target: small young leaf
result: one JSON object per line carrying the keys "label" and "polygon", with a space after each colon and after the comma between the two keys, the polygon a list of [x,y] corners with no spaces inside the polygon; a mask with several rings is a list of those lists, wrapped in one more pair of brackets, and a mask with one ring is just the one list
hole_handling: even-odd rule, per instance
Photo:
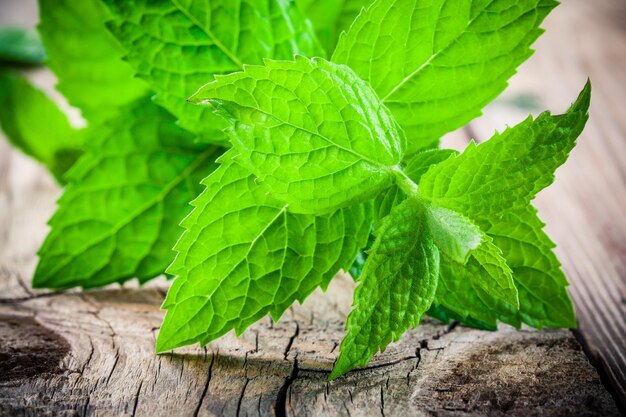
{"label": "small young leaf", "polygon": [[354,296],[354,308],[347,320],[347,333],[340,347],[341,353],[330,376],[331,379],[337,378],[357,366],[364,366],[378,350],[384,350],[389,343],[398,339],[408,329],[417,326],[422,316],[430,307],[435,295],[439,266],[439,253],[428,232],[424,209],[419,201],[410,198],[394,208],[390,214],[383,222],[377,233],[377,238],[364,269]]}
{"label": "small young leaf", "polygon": [[368,200],[392,184],[393,178],[391,170],[401,161],[403,152],[403,138],[395,123],[374,92],[347,67],[333,64],[325,60],[297,57],[295,61],[266,61],[264,66],[247,66],[243,72],[217,77],[215,81],[202,87],[190,100],[199,103],[210,103],[232,126],[228,132],[235,147],[241,155],[240,161],[266,184],[274,197],[289,204],[290,211],[305,213],[325,212]]}
{"label": "small young leaf", "polygon": [[481,244],[475,249],[471,251],[471,255],[486,273],[476,274],[472,276],[472,282],[493,297],[503,301],[519,309],[518,292],[514,283],[513,274],[504,257],[501,250],[494,244],[491,236],[483,235]]}
{"label": "small young leaf", "polygon": [[48,56],[47,65],[55,74],[59,80],[58,88],[73,106],[78,107],[89,121],[103,120],[117,113],[124,106],[149,93],[147,87],[141,80],[134,78],[131,66],[122,60],[123,50],[106,28],[104,22],[111,17],[100,0],[59,0],[53,1],[39,0],[40,22],[38,28]]}
{"label": "small young leaf", "polygon": [[195,197],[199,191],[198,182],[215,167],[214,160],[223,149],[196,144],[193,137],[176,126],[173,118],[147,99],[126,108],[123,116],[105,124],[89,128],[90,135],[86,139],[86,152],[67,174],[69,184],[59,202],[59,208],[49,222],[52,228],[39,253],[40,259],[33,281],[33,287],[64,288],[79,286],[90,288],[127,280],[136,277],[143,281],[162,274],[173,257],[172,247],[180,233],[178,223],[189,211],[188,201]]}
{"label": "small young leaf", "polygon": [[139,77],[145,80],[157,94],[156,101],[179,119],[180,126],[200,136],[200,140],[213,143],[228,143],[221,131],[226,125],[208,109],[191,105],[184,101],[216,74],[222,74],[241,70],[244,64],[261,64],[265,58],[292,59],[294,54],[317,56],[323,52],[312,30],[296,5],[287,0],[191,0],[182,2],[174,0],[148,1],[104,0],[116,19],[109,23],[109,29],[127,51],[127,58],[136,70]]}
{"label": "small young leaf", "polygon": [[347,269],[367,239],[371,215],[369,205],[362,205],[340,210],[325,216],[317,216],[288,213],[286,205],[270,197],[264,187],[257,184],[253,175],[233,161],[235,153],[231,150],[222,157],[220,167],[202,182],[207,188],[193,203],[194,210],[184,221],[185,232],[175,247],[179,254],[167,272],[178,274],[163,305],[168,311],[156,344],[159,352],[195,342],[206,343],[233,329],[239,334],[269,312],[276,321],[295,300],[303,301],[318,285],[324,289],[340,268]]}
{"label": "small young leaf", "polygon": [[522,209],[485,221],[484,229],[493,239],[496,246],[501,249],[509,267],[512,269],[519,295],[520,305],[519,317],[526,323],[534,328],[554,327],[576,328],[575,312],[566,288],[568,283],[561,269],[560,263],[552,250],[556,246],[543,231],[544,224],[537,216],[537,210],[529,205]]}
{"label": "small young leaf", "polygon": [[445,257],[461,265],[466,265],[471,255],[472,263],[478,264],[466,266],[474,272],[470,277],[472,284],[479,287],[497,299],[519,308],[518,293],[514,284],[511,270],[506,263],[499,248],[494,245],[491,238],[485,235],[471,220],[451,210],[434,206],[428,206],[426,215],[429,232],[433,238],[434,243]]}
{"label": "small young leaf", "polygon": [[33,86],[24,78],[16,73],[6,70],[0,70],[0,126],[11,142],[23,152],[45,165],[60,183],[64,182],[62,176],[65,172],[76,160],[82,152],[82,132],[72,128],[65,114],[44,93]]}
{"label": "small young leaf", "polygon": [[480,114],[480,110],[503,90],[516,68],[532,54],[530,46],[542,32],[539,26],[545,17],[558,3],[552,0],[495,0],[491,1],[441,0],[426,2],[411,0],[378,0],[357,18],[347,34],[341,36],[332,58],[333,62],[349,65],[365,80],[370,82],[407,134],[407,154],[434,145],[442,135],[461,126]]}
{"label": "small young leaf", "polygon": [[444,208],[433,206],[428,206],[426,217],[429,231],[432,237],[434,242],[442,253],[459,263],[466,264],[471,251],[472,252],[481,245],[482,233],[478,227],[470,220],[456,212]]}

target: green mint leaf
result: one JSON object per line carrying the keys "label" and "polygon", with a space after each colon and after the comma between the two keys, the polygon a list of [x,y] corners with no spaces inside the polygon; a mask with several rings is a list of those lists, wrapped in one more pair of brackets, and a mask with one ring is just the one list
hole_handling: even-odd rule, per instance
{"label": "green mint leaf", "polygon": [[463,264],[467,262],[471,252],[478,248],[481,243],[482,236],[482,232],[472,221],[456,212],[441,207],[429,206],[426,217],[429,231],[435,244],[441,252],[457,262]]}
{"label": "green mint leaf", "polygon": [[429,232],[439,250],[445,257],[461,265],[466,265],[470,258],[478,265],[468,265],[474,272],[470,277],[472,284],[479,287],[493,297],[519,308],[518,294],[513,279],[511,270],[508,266],[499,248],[493,244],[492,239],[484,234],[473,222],[466,217],[449,209],[428,205],[426,218]]}
{"label": "green mint leaf", "polygon": [[273,199],[248,171],[235,162],[235,153],[232,149],[220,159],[221,166],[202,182],[207,188],[192,204],[195,210],[183,221],[185,232],[174,249],[179,253],[167,272],[178,275],[169,291],[163,307],[168,310],[158,338],[156,350],[160,352],[199,341],[203,345],[233,329],[239,334],[269,312],[276,321],[295,300],[303,301],[318,285],[325,289],[340,268],[348,268],[367,239],[371,216],[369,204],[339,210],[323,216],[288,213],[286,204]]}
{"label": "green mint leaf", "polygon": [[43,64],[46,57],[45,51],[37,32],[33,29],[29,29],[16,27],[5,27],[0,29],[0,64],[36,66]]}
{"label": "green mint leaf", "polygon": [[323,53],[313,31],[295,4],[287,0],[260,1],[256,0],[191,0],[182,2],[177,0],[148,1],[104,0],[116,19],[109,23],[109,28],[126,49],[128,61],[134,66],[139,77],[145,80],[157,94],[156,101],[179,119],[181,126],[208,142],[228,142],[221,131],[226,125],[208,109],[191,105],[184,101],[200,87],[212,79],[214,74],[222,74],[241,70],[244,64],[262,64],[264,58],[291,59],[295,53],[313,57]]}
{"label": "green mint leaf", "polygon": [[495,245],[499,247],[513,272],[516,286],[519,292],[520,307],[519,316],[522,321],[535,328],[552,327],[576,328],[576,321],[573,306],[566,289],[568,283],[561,269],[560,263],[552,251],[555,245],[543,230],[544,224],[537,216],[535,208],[529,205],[526,208],[507,213],[500,217],[495,217],[485,222],[484,229],[493,239]]}
{"label": "green mint leaf", "polygon": [[106,28],[104,22],[109,19],[109,14],[100,0],[63,0],[53,1],[39,0],[40,20],[38,28],[48,55],[47,65],[59,79],[58,88],[72,105],[82,110],[84,116],[89,120],[103,120],[112,115],[117,113],[120,108],[147,94],[147,87],[142,81],[133,77],[134,73],[130,65],[122,60],[123,50]]}
{"label": "green mint leaf", "polygon": [[0,126],[12,144],[28,155],[45,165],[60,183],[64,182],[62,176],[65,172],[76,160],[82,152],[82,132],[72,128],[66,116],[52,100],[17,73],[6,70],[0,70]]}
{"label": "green mint leaf", "polygon": [[481,221],[490,219],[517,208],[525,208],[540,190],[552,183],[555,170],[565,162],[588,118],[588,111],[590,100],[590,84],[587,84],[577,100],[565,114],[553,116],[546,112],[535,119],[530,118],[479,145],[471,143],[463,153],[454,158],[450,158],[429,170],[422,178],[420,184],[420,195],[434,205],[457,211],[469,217],[480,225]]}
{"label": "green mint leaf", "polygon": [[486,235],[482,235],[482,240],[479,246],[471,251],[471,257],[475,259],[485,273],[476,274],[472,278],[472,282],[493,297],[503,301],[510,305],[519,308],[518,292],[513,279],[513,273],[501,251],[493,242],[492,238]]}
{"label": "green mint leaf", "polygon": [[456,1],[438,0],[426,3],[412,0],[378,0],[355,20],[348,33],[341,37],[332,59],[335,62],[349,65],[364,79],[370,82],[407,134],[407,155],[421,148],[433,146],[442,135],[461,126],[480,114],[481,109],[502,91],[518,66],[532,54],[530,46],[542,32],[539,26],[545,17],[558,3],[552,0],[520,0],[512,4],[510,0],[476,1]]}
{"label": "green mint leaf", "polygon": [[351,24],[357,16],[362,8],[371,4],[373,0],[296,0],[296,3],[307,17],[312,23],[317,35],[325,49],[329,52],[333,51],[337,42],[339,36],[342,31],[348,30]]}
{"label": "green mint leaf", "polygon": [[201,146],[195,143],[192,136],[175,125],[174,119],[148,100],[142,100],[123,111],[124,116],[102,125],[90,128],[91,135],[86,139],[87,151],[67,174],[69,184],[59,202],[59,207],[50,221],[51,229],[39,253],[40,259],[33,281],[33,287],[64,288],[76,286],[96,287],[137,277],[142,282],[161,274],[174,256],[171,248],[181,232],[178,224],[189,211],[188,201],[195,197],[199,191],[197,184],[216,166],[211,162],[222,152],[220,148]]}
{"label": "green mint leaf", "polygon": [[496,328],[498,320],[516,327],[521,325],[516,306],[507,303],[494,297],[481,289],[485,286],[480,284],[491,280],[489,273],[474,257],[470,257],[467,263],[463,265],[443,255],[440,262],[440,275],[434,305],[441,307],[457,315],[465,321],[477,320],[491,328]]}
{"label": "green mint leaf", "polygon": [[341,353],[329,378],[337,378],[357,366],[364,366],[378,350],[384,350],[389,343],[398,339],[408,329],[417,326],[422,316],[430,307],[436,292],[439,266],[439,253],[428,231],[424,209],[421,203],[410,197],[392,210],[377,232],[377,238],[366,264],[354,295],[354,308],[347,320],[347,333],[340,347]]}
{"label": "green mint leaf", "polygon": [[215,81],[204,86],[190,99],[195,102],[212,105],[232,125],[228,131],[233,145],[241,155],[239,160],[268,186],[274,197],[289,204],[290,212],[320,213],[368,200],[390,186],[394,178],[392,169],[400,163],[403,153],[403,138],[393,119],[369,86],[347,67],[334,64],[322,59],[310,59],[297,56],[295,61],[266,61],[264,66],[247,66],[243,72],[217,77]]}
{"label": "green mint leaf", "polygon": [[[534,327],[575,327],[575,318],[573,308],[566,290],[567,282],[561,271],[559,262],[551,251],[554,246],[542,230],[543,225],[528,202],[542,189],[553,181],[555,171],[566,159],[587,119],[590,96],[590,84],[586,85],[578,99],[566,114],[554,117],[545,112],[535,120],[529,119],[480,145],[470,145],[466,151],[435,166],[422,177],[419,191],[421,196],[433,204],[457,211],[473,220],[492,240],[501,251],[507,265],[511,268],[519,296],[520,310],[515,312],[513,306],[500,303],[485,287],[471,281],[474,288],[468,288],[467,282],[479,272],[483,274],[490,272],[477,262],[468,263],[464,269],[442,262],[442,271],[437,298],[446,307],[463,316],[470,315],[479,320],[495,325],[495,319],[517,326],[522,321]],[[476,274],[466,274],[473,269]]]}

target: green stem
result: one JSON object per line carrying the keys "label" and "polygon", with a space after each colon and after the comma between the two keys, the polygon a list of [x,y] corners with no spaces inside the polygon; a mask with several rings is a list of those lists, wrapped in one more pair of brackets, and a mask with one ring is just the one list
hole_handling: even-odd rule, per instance
{"label": "green stem", "polygon": [[407,176],[400,166],[394,166],[392,169],[393,174],[394,174],[397,186],[409,196],[418,198],[418,185]]}

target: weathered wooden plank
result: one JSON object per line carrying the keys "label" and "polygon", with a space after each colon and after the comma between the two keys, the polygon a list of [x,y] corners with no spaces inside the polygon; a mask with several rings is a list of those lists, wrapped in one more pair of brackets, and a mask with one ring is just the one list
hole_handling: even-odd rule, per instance
{"label": "weathered wooden plank", "polygon": [[550,108],[559,114],[568,107],[589,76],[593,86],[590,120],[567,164],[558,170],[555,184],[538,196],[536,203],[549,233],[558,245],[556,250],[571,284],[571,290],[579,320],[579,334],[593,359],[597,361],[607,375],[622,406],[626,407],[626,164],[626,71],[626,7],[623,2],[569,0],[562,3],[546,21],[546,32],[536,44],[536,54],[520,70],[503,96],[486,109],[484,116],[471,124],[470,130],[479,141],[490,137],[495,128],[500,130],[525,118],[530,110],[535,112]]}

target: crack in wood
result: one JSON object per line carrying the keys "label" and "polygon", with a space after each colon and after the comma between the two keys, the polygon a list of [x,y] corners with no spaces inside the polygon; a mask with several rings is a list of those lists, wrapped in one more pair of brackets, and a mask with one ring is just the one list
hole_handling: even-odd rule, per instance
{"label": "crack in wood", "polygon": [[239,417],[240,415],[242,402],[245,394],[245,392],[250,381],[250,379],[246,377],[246,379],[241,392],[239,396],[238,403],[237,402],[236,416]]}
{"label": "crack in wood", "polygon": [[134,417],[136,414],[138,404],[143,381],[140,381],[138,388],[135,395],[134,402],[132,410],[132,417]]}
{"label": "crack in wood", "polygon": [[295,340],[299,335],[300,331],[300,327],[298,322],[294,320],[296,328],[294,334],[290,337],[287,345],[284,351],[284,359],[286,360],[288,359],[288,355],[292,347]]}
{"label": "crack in wood", "polygon": [[276,417],[287,417],[287,395],[293,383],[298,377],[299,372],[298,363],[298,359],[296,355],[293,362],[293,367],[291,371],[290,375],[285,378],[285,381],[278,391],[274,409]]}

